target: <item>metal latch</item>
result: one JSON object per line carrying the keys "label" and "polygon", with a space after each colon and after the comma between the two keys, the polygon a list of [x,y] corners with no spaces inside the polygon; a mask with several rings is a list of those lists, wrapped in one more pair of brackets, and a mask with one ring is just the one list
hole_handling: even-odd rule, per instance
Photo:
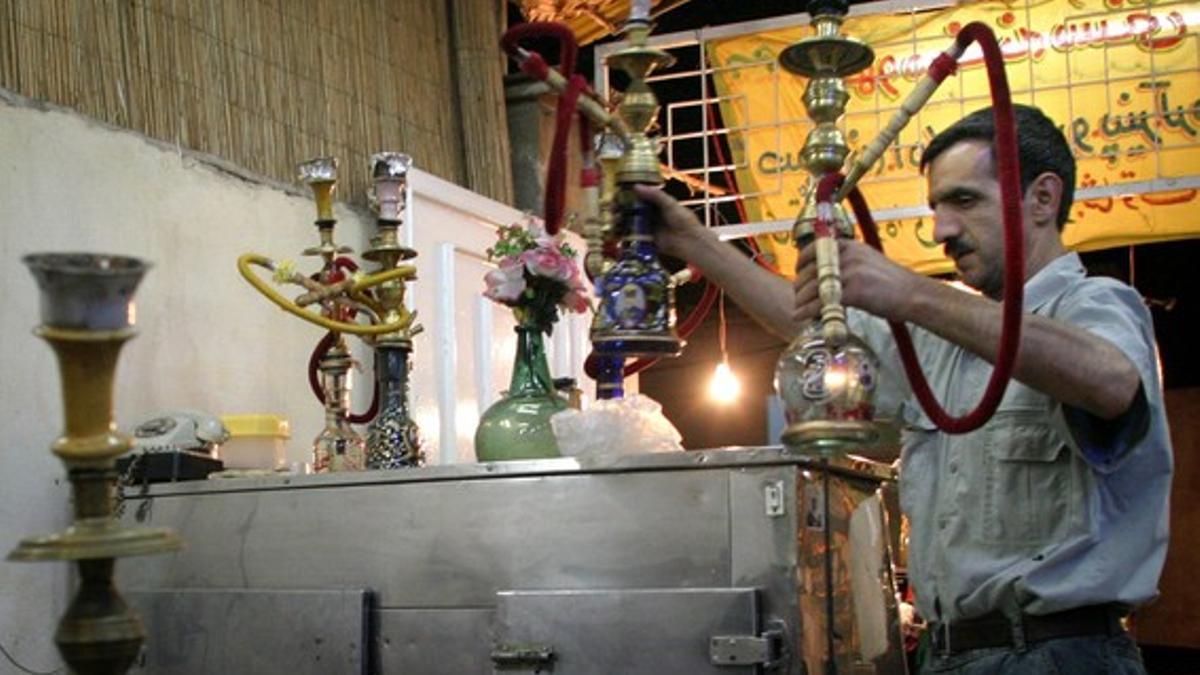
{"label": "metal latch", "polygon": [[782,665],[786,655],[785,634],[782,621],[769,621],[767,629],[759,636],[746,635],[714,636],[710,638],[710,662],[717,666],[761,666],[765,669],[774,669]]}
{"label": "metal latch", "polygon": [[768,517],[779,517],[786,514],[786,509],[785,490],[784,481],[775,481],[764,486],[764,500],[765,512]]}
{"label": "metal latch", "polygon": [[497,670],[531,669],[535,673],[545,671],[552,671],[555,655],[552,647],[543,645],[531,644],[498,644],[492,649],[490,657]]}

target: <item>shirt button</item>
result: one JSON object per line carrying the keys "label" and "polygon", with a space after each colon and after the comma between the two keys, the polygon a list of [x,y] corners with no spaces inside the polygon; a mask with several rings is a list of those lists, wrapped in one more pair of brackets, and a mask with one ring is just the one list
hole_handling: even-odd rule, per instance
{"label": "shirt button", "polygon": [[938,519],[938,528],[944,530],[948,525],[948,519],[944,518]]}
{"label": "shirt button", "polygon": [[949,472],[952,474],[956,474],[958,470],[958,466],[957,462],[951,462],[949,465]]}

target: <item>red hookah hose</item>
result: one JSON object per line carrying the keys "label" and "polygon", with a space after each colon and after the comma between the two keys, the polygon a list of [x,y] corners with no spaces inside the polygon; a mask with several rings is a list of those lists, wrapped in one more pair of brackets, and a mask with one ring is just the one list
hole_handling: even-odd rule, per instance
{"label": "red hookah hose", "polygon": [[[556,22],[526,22],[511,27],[501,37],[501,46],[510,57],[520,62],[519,44],[522,39],[549,37],[558,38],[560,49],[560,72],[565,76],[574,72],[578,46],[574,34],[566,24]],[[545,67],[544,61],[535,53],[531,55]],[[544,79],[544,76],[539,77],[534,73],[528,73],[538,79]]]}
{"label": "red hookah hose", "polygon": [[[319,379],[319,361],[332,347],[336,341],[336,332],[330,331],[319,341],[310,356],[308,364],[308,382],[313,393],[323,406],[326,398]],[[377,415],[379,408],[379,388],[376,380],[373,389],[372,400],[366,412],[361,414],[348,414],[348,422],[355,424],[361,424],[369,422]],[[337,278],[331,278],[332,281],[340,281],[344,276],[346,270],[355,271],[360,269],[353,259],[344,256],[340,256],[333,261],[334,274]],[[354,309],[352,313],[349,318],[353,318]]]}
{"label": "red hookah hose", "polygon": [[[588,90],[588,83],[582,75],[574,74],[577,51],[577,43],[573,32],[563,24],[555,22],[529,22],[512,27],[502,35],[501,46],[509,56],[520,62],[523,70],[528,74],[543,81],[548,75],[548,68],[540,55],[533,53],[527,58],[522,59],[519,47],[520,40],[535,37],[556,37],[560,46],[560,73],[568,79],[566,90],[557,102],[555,130],[548,163],[546,191],[544,197],[543,210],[546,232],[553,237],[561,228],[565,203],[566,153],[571,121],[575,115],[578,98]],[[585,152],[591,141],[585,126],[581,124],[580,138]]]}
{"label": "red hookah hose", "polygon": [[[1002,54],[991,30],[979,21],[965,26],[955,39],[963,49],[973,41],[978,42],[983,51],[991,88],[996,134],[994,153],[1002,196],[1006,269],[1004,279],[1001,338],[993,371],[981,400],[973,410],[960,417],[952,417],[941,407],[921,370],[909,332],[902,322],[889,321],[906,374],[914,393],[925,412],[941,430],[954,434],[966,433],[981,427],[994,413],[1002,398],[1013,370],[1018,349],[1023,302],[1024,264],[1024,249],[1021,213],[1020,173],[1014,115]],[[883,251],[876,227],[866,202],[856,186],[848,196],[865,239],[873,248]],[[842,174],[832,173],[824,176],[818,185],[817,194],[818,205],[829,202],[843,180]],[[934,63],[941,69],[946,65]]]}
{"label": "red hookah hose", "polygon": [[561,228],[565,206],[565,193],[567,160],[566,155],[571,123],[576,111],[576,105],[579,97],[587,86],[585,78],[578,74],[572,74],[569,79],[566,90],[557,102],[555,130],[547,168],[547,182],[544,198],[543,209],[546,233],[552,236],[557,234]]}
{"label": "red hookah hose", "polygon": [[[561,58],[560,73],[569,77],[567,89],[560,98],[556,110],[556,126],[547,171],[548,177],[543,209],[547,234],[554,235],[561,229],[565,200],[566,149],[571,122],[576,112],[578,98],[582,95],[593,95],[584,77],[573,73],[577,48],[574,35],[566,25],[554,22],[531,22],[514,26],[505,33],[501,41],[503,49],[512,57],[520,62],[523,70],[532,77],[543,80],[548,76],[548,67],[538,53],[532,53],[522,61],[519,57],[518,44],[520,40],[532,37],[557,37],[560,44]],[[718,295],[716,286],[709,282],[696,308],[680,325],[680,337],[685,339],[693,333],[711,309]],[[579,136],[581,148],[587,153],[590,148],[590,124],[585,116],[579,115]],[[659,358],[641,358],[624,367],[625,377],[638,373],[657,362]],[[581,184],[586,187],[598,183],[600,174],[594,169],[581,172]],[[595,353],[588,356],[584,371],[595,378]]]}

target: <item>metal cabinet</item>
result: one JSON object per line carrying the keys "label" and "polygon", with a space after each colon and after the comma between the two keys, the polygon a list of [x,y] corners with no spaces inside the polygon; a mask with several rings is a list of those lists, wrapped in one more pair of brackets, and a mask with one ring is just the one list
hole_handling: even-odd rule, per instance
{"label": "metal cabinet", "polygon": [[[286,651],[287,674],[358,671],[301,667],[295,639],[270,638],[265,625],[296,630],[308,639],[313,617],[294,614],[327,610],[295,608],[299,592],[352,592],[370,598],[360,649],[366,673],[901,673],[904,669],[892,573],[886,493],[893,485],[889,468],[863,460],[810,458],[773,447],[620,457],[600,464],[581,464],[574,459],[429,467],[407,471],[247,479],[155,486],[145,495],[131,495],[125,518],[175,528],[188,544],[179,554],[121,561],[118,581],[136,603],[149,594],[217,593],[289,594],[294,613],[267,616],[284,605],[260,601],[263,621],[221,634],[231,650]],[[147,673],[168,652],[159,638],[165,621],[148,624]],[[220,615],[176,603],[196,621],[221,621]]]}

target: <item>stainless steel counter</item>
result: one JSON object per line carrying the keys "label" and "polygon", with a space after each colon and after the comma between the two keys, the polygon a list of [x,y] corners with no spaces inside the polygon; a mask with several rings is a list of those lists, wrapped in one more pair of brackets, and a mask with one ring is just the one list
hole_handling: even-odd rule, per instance
{"label": "stainless steel counter", "polygon": [[[822,461],[775,448],[733,449],[635,456],[585,463],[571,459],[454,466],[322,476],[273,476],[152,486],[146,494],[127,494],[125,521],[173,527],[188,544],[183,553],[122,561],[118,566],[119,586],[142,613],[150,635],[144,673],[213,673],[275,650],[289,675],[343,672],[420,673],[656,673],[882,673],[903,672],[885,503],[893,484],[890,468],[863,460]],[[203,618],[204,647],[188,638]],[[241,619],[222,626],[221,615]]]}

